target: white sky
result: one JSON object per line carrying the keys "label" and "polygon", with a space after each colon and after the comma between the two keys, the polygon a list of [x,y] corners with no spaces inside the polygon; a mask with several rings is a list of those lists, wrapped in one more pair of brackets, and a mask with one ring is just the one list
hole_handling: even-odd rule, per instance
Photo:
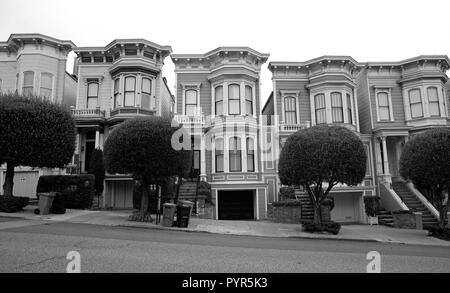
{"label": "white sky", "polygon": [[[175,53],[204,53],[220,46],[248,46],[260,52],[272,54],[269,61],[303,61],[324,55],[350,55],[358,61],[397,61],[424,54],[450,54],[450,0],[409,1],[401,0],[356,1],[350,0],[315,1],[263,0],[176,0],[79,0],[75,1],[51,0],[0,0],[0,40],[6,40],[11,33],[40,33],[61,39],[70,39],[78,46],[104,46],[116,38],[143,38],[162,45],[171,45]],[[272,89],[271,77],[266,63],[262,71],[262,99],[264,103]],[[173,91],[174,83],[173,63],[167,57],[164,72]],[[73,62],[69,62],[68,71],[72,72]]]}

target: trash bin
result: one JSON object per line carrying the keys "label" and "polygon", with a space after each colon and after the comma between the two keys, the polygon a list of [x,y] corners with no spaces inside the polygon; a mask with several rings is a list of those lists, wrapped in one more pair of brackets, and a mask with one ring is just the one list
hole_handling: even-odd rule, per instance
{"label": "trash bin", "polygon": [[177,206],[177,226],[185,228],[188,227],[190,215],[193,205],[193,203],[189,201],[178,201]]}
{"label": "trash bin", "polygon": [[59,192],[55,192],[55,195],[53,199],[52,205],[50,211],[51,214],[64,214],[66,213],[65,202],[63,194]]}
{"label": "trash bin", "polygon": [[53,201],[54,198],[56,194],[54,192],[51,192],[47,193],[40,193],[38,194],[39,198],[38,209],[35,210],[35,213],[38,214],[45,215],[49,214]]}
{"label": "trash bin", "polygon": [[166,227],[171,227],[173,226],[174,218],[177,206],[174,204],[169,203],[165,203],[164,205],[163,203],[163,220],[162,225]]}

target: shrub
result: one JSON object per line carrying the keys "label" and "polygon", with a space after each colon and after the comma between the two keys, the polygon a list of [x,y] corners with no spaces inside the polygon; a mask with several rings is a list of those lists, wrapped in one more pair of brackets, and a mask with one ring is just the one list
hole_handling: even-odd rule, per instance
{"label": "shrub", "polygon": [[430,226],[425,226],[424,229],[429,231],[429,236],[431,236],[444,240],[450,241],[450,228],[446,227],[444,227],[444,228],[437,225],[434,225]]}
{"label": "shrub", "polygon": [[281,187],[279,191],[279,198],[280,200],[295,199],[295,190],[293,187],[289,186],[285,187]]}
{"label": "shrub", "polygon": [[315,223],[310,221],[308,222],[302,222],[302,225],[303,231],[311,233],[320,232],[327,232],[336,235],[338,234],[341,228],[341,224],[332,221],[319,223]]}
{"label": "shrub", "polygon": [[374,217],[377,215],[381,208],[380,201],[380,197],[376,196],[364,196],[363,200],[364,198],[365,211],[368,217]]}
{"label": "shrub", "polygon": [[280,201],[274,202],[273,201],[272,206],[296,206],[300,207],[301,206],[301,202],[298,200],[294,200],[290,199],[287,200]]}
{"label": "shrub", "polygon": [[95,191],[94,188],[95,180],[95,176],[90,174],[85,175],[59,175],[41,176],[38,182],[37,193],[48,192],[57,192],[61,193],[66,208],[79,209],[86,209],[91,207]]}
{"label": "shrub", "polygon": [[211,187],[209,183],[204,181],[200,181],[198,187],[198,195],[201,196],[205,196],[205,203],[210,204],[212,204],[212,200]]}
{"label": "shrub", "polygon": [[0,212],[11,213],[17,212],[23,210],[24,207],[28,205],[29,199],[30,198],[24,197],[4,196],[0,196]]}
{"label": "shrub", "polygon": [[103,191],[104,186],[105,170],[103,160],[103,153],[101,149],[94,149],[92,152],[89,167],[89,174],[91,174],[95,176],[95,192],[97,195],[101,195]]}

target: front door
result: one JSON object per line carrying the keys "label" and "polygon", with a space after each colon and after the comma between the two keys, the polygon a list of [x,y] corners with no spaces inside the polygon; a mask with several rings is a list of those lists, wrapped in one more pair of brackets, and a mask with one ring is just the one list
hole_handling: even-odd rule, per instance
{"label": "front door", "polygon": [[218,220],[254,220],[254,190],[234,190],[232,191],[218,191]]}

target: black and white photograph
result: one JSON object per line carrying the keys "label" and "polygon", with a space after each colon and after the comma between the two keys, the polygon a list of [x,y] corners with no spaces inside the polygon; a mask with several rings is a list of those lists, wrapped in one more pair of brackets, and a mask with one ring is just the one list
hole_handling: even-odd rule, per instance
{"label": "black and white photograph", "polygon": [[0,273],[151,273],[150,280],[163,280],[167,289],[225,290],[278,288],[284,276],[294,282],[303,273],[450,273],[450,2],[446,0],[410,1],[385,0],[371,1],[340,0],[293,1],[213,0],[89,0],[0,0]]}

